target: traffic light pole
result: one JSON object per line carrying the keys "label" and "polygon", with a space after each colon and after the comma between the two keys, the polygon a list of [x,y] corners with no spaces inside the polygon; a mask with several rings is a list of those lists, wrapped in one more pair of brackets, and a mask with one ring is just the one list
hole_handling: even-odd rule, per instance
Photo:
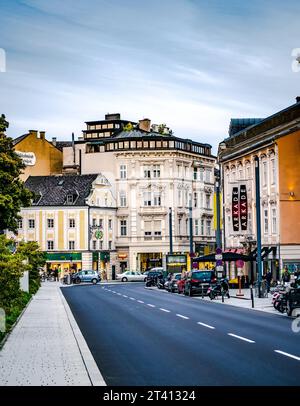
{"label": "traffic light pole", "polygon": [[169,253],[172,254],[173,254],[173,243],[172,226],[172,209],[170,206],[169,211]]}

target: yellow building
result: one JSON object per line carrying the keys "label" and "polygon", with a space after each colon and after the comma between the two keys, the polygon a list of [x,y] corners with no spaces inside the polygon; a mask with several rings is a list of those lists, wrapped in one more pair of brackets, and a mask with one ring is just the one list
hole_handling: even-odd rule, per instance
{"label": "yellow building", "polygon": [[23,135],[13,140],[14,144],[14,149],[21,158],[26,166],[22,175],[21,178],[24,182],[29,176],[36,176],[61,174],[62,172],[63,157],[62,148],[60,150],[60,143],[56,143],[55,141],[52,143],[46,140],[44,131],[29,130],[29,133]]}

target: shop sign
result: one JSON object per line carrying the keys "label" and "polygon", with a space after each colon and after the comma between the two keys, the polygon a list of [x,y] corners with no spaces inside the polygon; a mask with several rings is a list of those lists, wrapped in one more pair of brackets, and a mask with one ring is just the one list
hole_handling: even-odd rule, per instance
{"label": "shop sign", "polygon": [[239,232],[243,234],[247,231],[248,227],[248,207],[247,190],[247,186],[245,183],[238,185],[232,187],[232,226],[233,232]]}
{"label": "shop sign", "polygon": [[118,254],[118,259],[119,259],[123,260],[127,258],[127,254],[125,253],[122,253]]}
{"label": "shop sign", "polygon": [[239,198],[238,187],[233,187],[232,190],[232,217],[233,231],[238,232],[239,230]]}
{"label": "shop sign", "polygon": [[167,264],[170,265],[186,265],[187,261],[187,259],[186,255],[167,255]]}
{"label": "shop sign", "polygon": [[72,262],[81,261],[82,259],[82,254],[80,253],[75,252],[71,253],[46,253],[46,260],[49,261],[68,261]]}
{"label": "shop sign", "polygon": [[246,185],[240,185],[240,215],[241,229],[242,231],[246,231],[247,230],[248,218],[248,211],[247,196],[247,192]]}

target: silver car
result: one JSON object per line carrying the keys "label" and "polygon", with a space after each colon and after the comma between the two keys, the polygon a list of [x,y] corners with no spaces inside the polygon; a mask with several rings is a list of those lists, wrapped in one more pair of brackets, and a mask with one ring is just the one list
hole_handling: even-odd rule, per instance
{"label": "silver car", "polygon": [[83,270],[78,272],[73,275],[72,276],[73,283],[90,282],[94,284],[101,281],[101,279],[97,271],[91,270]]}
{"label": "silver car", "polygon": [[116,279],[123,282],[132,281],[139,281],[141,282],[146,280],[146,275],[136,271],[126,271],[124,272],[116,275]]}

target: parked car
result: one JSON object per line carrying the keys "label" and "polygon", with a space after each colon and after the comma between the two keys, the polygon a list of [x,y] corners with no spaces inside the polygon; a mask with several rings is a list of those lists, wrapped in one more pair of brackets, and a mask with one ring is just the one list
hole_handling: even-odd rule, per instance
{"label": "parked car", "polygon": [[124,272],[116,275],[116,280],[119,280],[123,282],[132,281],[146,281],[147,276],[139,272],[133,271],[126,271]]}
{"label": "parked car", "polygon": [[182,277],[181,273],[175,273],[172,275],[172,279],[169,282],[167,286],[167,287],[168,292],[175,293],[173,292],[178,292],[178,283],[182,278]]}
{"label": "parked car", "polygon": [[188,275],[185,283],[184,290],[184,294],[190,296],[194,294],[199,293],[205,295],[206,295],[208,290],[212,283],[216,282],[215,274],[213,271],[205,270],[197,270],[195,271],[191,271]]}
{"label": "parked car", "polygon": [[101,281],[101,277],[99,275],[97,271],[91,270],[82,270],[72,275],[72,279],[73,283],[90,282],[94,284]]}

